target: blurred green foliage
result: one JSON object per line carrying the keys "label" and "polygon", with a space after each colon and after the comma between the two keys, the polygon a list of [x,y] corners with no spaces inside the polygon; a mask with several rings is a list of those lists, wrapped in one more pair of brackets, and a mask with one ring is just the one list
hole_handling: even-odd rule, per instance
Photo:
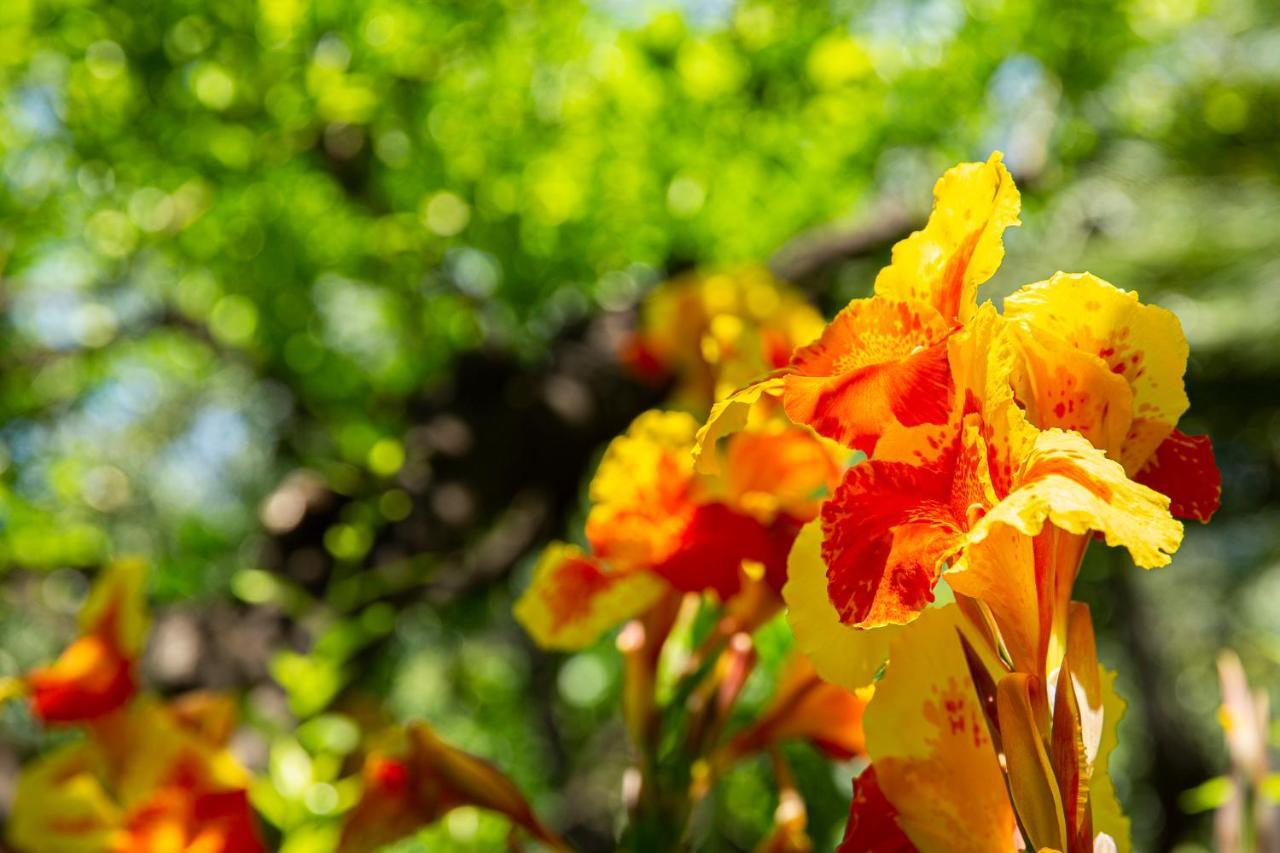
{"label": "blurred green foliage", "polygon": [[[1214,650],[1237,645],[1258,684],[1280,684],[1277,468],[1280,458],[1279,250],[1280,9],[1262,0],[730,2],[294,0],[8,0],[0,4],[0,323],[0,563],[51,574],[12,573],[0,611],[0,669],[18,669],[47,654],[84,586],[66,567],[93,567],[111,554],[144,553],[157,563],[157,592],[170,602],[223,600],[281,615],[290,649],[263,659],[246,707],[270,774],[257,802],[300,851],[324,844],[323,821],[348,795],[333,786],[348,748],[328,707],[352,681],[385,698],[396,716],[426,716],[458,745],[497,757],[547,808],[608,833],[618,808],[617,664],[606,648],[540,664],[509,619],[510,588],[491,581],[457,599],[414,599],[414,586],[440,562],[428,548],[374,567],[374,545],[384,528],[418,516],[433,461],[414,450],[424,399],[451,384],[461,354],[489,348],[544,366],[554,343],[592,315],[627,311],[656,280],[685,264],[766,260],[797,235],[833,222],[837,234],[927,209],[929,184],[947,165],[1001,148],[1024,186],[1025,212],[992,295],[1051,274],[1043,260],[1091,271],[1178,311],[1192,344],[1190,431],[1213,434],[1228,479],[1224,513],[1212,528],[1193,530],[1172,569],[1127,581],[1129,599],[1116,595],[1117,561],[1093,560],[1084,583],[1104,630],[1104,657],[1128,671],[1135,705],[1119,781],[1143,840],[1176,823],[1152,780],[1169,773],[1152,720],[1182,717],[1194,748],[1216,758]],[[319,590],[267,569],[262,555],[282,525],[269,498],[300,467],[346,501],[309,543],[337,567]],[[768,820],[768,770],[738,770],[715,802],[720,850],[751,844]],[[805,281],[828,310],[867,289],[884,252],[824,264]],[[410,849],[486,849],[503,830],[466,810]],[[834,838],[843,808],[827,768],[801,757],[820,845]],[[1168,683],[1140,686],[1129,626],[1140,618]],[[6,711],[6,730],[29,746],[30,728]],[[533,708],[549,703],[558,745]],[[449,515],[451,503],[437,492],[426,511]],[[499,393],[477,386],[453,390],[461,398]]]}

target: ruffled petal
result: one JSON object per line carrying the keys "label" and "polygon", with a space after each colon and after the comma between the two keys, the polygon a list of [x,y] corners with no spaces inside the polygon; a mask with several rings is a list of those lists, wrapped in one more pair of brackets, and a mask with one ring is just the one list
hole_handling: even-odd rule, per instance
{"label": "ruffled petal", "polygon": [[1077,349],[1100,357],[1113,372],[1125,379],[1132,390],[1132,419],[1119,460],[1131,474],[1138,470],[1173,429],[1189,405],[1183,382],[1189,350],[1180,322],[1174,313],[1157,306],[1141,304],[1135,292],[1121,290],[1091,274],[1057,274],[1047,281],[1025,286],[1005,300],[1005,316],[1034,330],[1055,334]]}
{"label": "ruffled petal", "polygon": [[1170,499],[1170,511],[1176,517],[1208,522],[1220,505],[1222,486],[1221,472],[1216,463],[1211,442],[1208,436],[1189,436],[1175,429],[1164,441],[1137,474],[1135,480],[1156,490]]}
{"label": "ruffled petal", "polygon": [[1109,545],[1126,547],[1137,564],[1147,569],[1166,565],[1182,540],[1182,526],[1170,516],[1168,498],[1127,478],[1120,464],[1109,459],[1078,434],[1054,429],[1041,432],[1016,472],[1014,490],[987,513],[970,532],[970,541],[980,541],[998,524],[1008,525],[1027,535],[1037,535],[1047,520],[1069,533],[1101,532]]}
{"label": "ruffled petal", "polygon": [[850,469],[833,497],[823,506],[822,519],[824,537],[822,557],[828,568],[829,595],[842,621],[861,628],[910,622],[933,598],[941,564],[962,542],[963,531],[957,524],[950,505],[951,473],[945,463],[934,468],[871,459]]}
{"label": "ruffled petal", "polygon": [[1020,195],[1009,172],[1003,164],[1001,152],[994,152],[985,163],[964,163],[949,169],[934,187],[934,208],[924,229],[899,242],[893,249],[891,265],[882,270],[875,282],[875,294],[891,299],[912,299],[929,303],[949,322],[965,322],[975,309],[977,287],[992,276],[1004,258],[1002,235],[1007,227],[1019,225]]}
{"label": "ruffled petal", "polygon": [[1096,354],[1075,348],[1057,336],[1046,331],[1018,327],[1019,350],[1022,356],[1021,370],[1017,377],[1017,398],[1025,406],[1029,420],[1040,429],[1055,428],[1078,432],[1113,459],[1121,459],[1124,443],[1132,422],[1132,392],[1128,383]]}
{"label": "ruffled petal", "polygon": [[822,558],[822,522],[814,521],[805,526],[793,545],[788,564],[788,580],[782,592],[788,607],[787,617],[798,647],[809,659],[817,672],[824,680],[852,691],[871,684],[877,672],[887,659],[891,642],[904,628],[891,625],[868,629],[855,628],[842,622],[828,594],[827,570]]}
{"label": "ruffled petal", "polygon": [[591,644],[605,632],[652,605],[663,593],[666,584],[647,572],[609,572],[572,545],[553,543],[546,548],[535,567],[532,583],[514,607],[515,617],[543,649],[576,650]]}
{"label": "ruffled petal", "polygon": [[855,300],[837,315],[817,342],[797,351],[785,379],[783,401],[786,412],[792,420],[809,426],[822,435],[868,453],[889,424],[913,425],[945,422],[950,408],[951,384],[945,341],[949,328],[929,305],[872,298]]}

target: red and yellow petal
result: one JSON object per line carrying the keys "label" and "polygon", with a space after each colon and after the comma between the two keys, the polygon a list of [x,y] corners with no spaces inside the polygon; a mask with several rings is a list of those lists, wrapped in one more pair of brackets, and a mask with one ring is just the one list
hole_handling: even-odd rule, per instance
{"label": "red and yellow petal", "polygon": [[843,622],[863,628],[910,622],[933,598],[941,563],[962,543],[963,533],[951,511],[951,471],[948,466],[920,467],[872,459],[850,469],[833,496],[823,507],[823,559],[828,568],[829,596]]}
{"label": "red and yellow petal", "polygon": [[1125,440],[1132,422],[1132,392],[1128,383],[1096,354],[1075,348],[1056,335],[1040,329],[1033,330],[1017,326],[1022,370],[1018,372],[1016,397],[1026,409],[1028,418],[1038,429],[1057,428],[1078,432],[1113,459],[1121,459]]}
{"label": "red and yellow petal", "polygon": [[1002,236],[1006,227],[1019,225],[1020,195],[998,151],[984,163],[963,163],[947,171],[934,187],[934,208],[924,229],[914,233],[894,246],[891,265],[882,270],[875,282],[875,294],[893,300],[917,300],[931,304],[948,323],[966,322],[976,308],[976,288],[992,276],[1004,258]]}
{"label": "red and yellow petal", "polygon": [[1005,316],[1033,330],[1055,334],[1077,349],[1098,356],[1115,373],[1125,379],[1132,391],[1132,420],[1119,460],[1131,474],[1138,470],[1173,429],[1189,405],[1183,383],[1189,348],[1178,317],[1166,309],[1141,303],[1136,292],[1121,290],[1091,274],[1057,274],[1047,281],[1025,286],[1005,300]]}
{"label": "red and yellow petal", "polygon": [[1170,511],[1175,517],[1208,522],[1220,505],[1222,486],[1221,473],[1216,463],[1211,442],[1208,436],[1189,436],[1175,429],[1161,444],[1135,477],[1136,481],[1152,488],[1170,499]]}
{"label": "red and yellow petal", "polygon": [[937,313],[927,305],[873,298],[854,301],[837,315],[817,342],[797,351],[784,381],[783,403],[788,416],[797,423],[808,425],[821,435],[869,453],[878,438],[891,423],[907,426],[946,422],[951,403],[951,380],[945,343],[949,328]]}
{"label": "red and yellow petal", "polygon": [[109,565],[96,581],[80,614],[82,635],[69,646],[52,665],[34,670],[26,679],[34,714],[45,722],[69,723],[90,720],[103,716],[123,706],[136,692],[135,663],[143,648],[149,624],[145,595],[146,567],[141,561],[127,560]]}
{"label": "red and yellow petal", "polygon": [[618,569],[647,569],[672,555],[695,504],[692,450],[698,423],[686,413],[651,411],[638,416],[625,434],[611,441],[588,490],[593,505],[586,524],[586,534],[595,555]]}
{"label": "red and yellow petal", "polygon": [[27,677],[33,712],[37,718],[46,723],[71,723],[88,721],[108,714],[122,707],[136,692],[137,684],[134,672],[134,662],[125,656],[108,637],[91,634],[75,640],[52,665],[34,670]]}
{"label": "red and yellow petal", "polygon": [[[894,641],[886,676],[879,681],[864,720],[869,754],[882,792],[898,813],[896,821],[906,835],[922,850],[946,850],[961,853],[993,853],[1014,850],[1015,820],[998,759],[957,632],[965,634],[975,649],[985,648],[955,605],[928,609]],[[986,654],[982,661],[993,674],[1000,671],[999,663]]]}
{"label": "red and yellow petal", "polygon": [[666,587],[661,580],[646,572],[611,572],[573,546],[554,542],[542,554],[535,569],[531,585],[514,607],[514,615],[542,648],[571,650],[583,648],[598,639],[602,634],[652,605],[662,594]]}

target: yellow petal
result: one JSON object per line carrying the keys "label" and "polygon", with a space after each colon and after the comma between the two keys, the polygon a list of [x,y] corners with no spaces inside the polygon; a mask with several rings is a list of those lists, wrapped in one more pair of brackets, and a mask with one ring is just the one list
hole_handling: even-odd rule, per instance
{"label": "yellow petal", "polygon": [[785,378],[780,374],[774,374],[736,390],[713,406],[707,421],[697,432],[692,453],[698,472],[713,475],[720,472],[720,462],[716,444],[721,438],[745,427],[751,418],[752,412],[763,400],[781,398]]}
{"label": "yellow petal", "polygon": [[539,558],[530,587],[515,605],[514,614],[538,645],[546,649],[574,650],[590,645],[605,632],[652,605],[667,587],[663,581],[648,572],[608,572],[572,545],[552,542]]}
{"label": "yellow petal", "polygon": [[1006,227],[1019,225],[1020,195],[998,151],[984,163],[963,163],[947,171],[934,187],[934,208],[924,229],[914,233],[894,246],[891,265],[882,270],[875,282],[875,294],[898,300],[913,299],[931,303],[948,322],[965,322],[975,310],[977,287],[992,276],[1004,258],[1002,235]]}
{"label": "yellow petal", "polygon": [[[878,683],[865,717],[866,744],[882,791],[898,812],[898,824],[921,850],[960,853],[1013,853],[1015,820],[986,719],[973,686],[957,631],[963,632],[977,650],[984,645],[954,605],[928,609],[894,641],[887,673]],[[996,661],[983,659],[993,674],[1000,670]]]}
{"label": "yellow petal", "polygon": [[612,440],[589,487],[589,496],[593,505],[587,519],[586,534],[595,555],[617,569],[646,569],[662,563],[679,545],[679,538],[695,505],[690,491],[694,487],[692,450],[697,424],[693,417],[683,412],[648,411],[635,419],[626,433]]}
{"label": "yellow petal", "polygon": [[145,597],[146,566],[141,560],[127,559],[110,564],[96,580],[80,614],[81,631],[85,634],[109,633],[119,649],[130,657],[137,657],[145,644],[150,618]]}
{"label": "yellow petal", "polygon": [[89,744],[76,742],[26,764],[19,775],[7,833],[8,840],[20,851],[58,851],[62,853],[98,853],[116,848],[124,821],[124,813],[111,799],[98,779],[105,769]]}
{"label": "yellow petal", "polygon": [[1132,390],[1132,420],[1120,459],[1129,473],[1135,473],[1171,431],[1188,407],[1183,381],[1189,350],[1180,322],[1174,313],[1157,306],[1140,304],[1136,292],[1121,290],[1091,274],[1057,274],[1047,281],[1027,285],[1005,300],[1005,315],[1034,330],[1055,334],[1079,350],[1098,356],[1117,374],[1125,379]]}
{"label": "yellow petal", "polygon": [[793,546],[788,562],[788,579],[782,593],[788,606],[788,620],[800,649],[809,659],[822,679],[853,691],[870,684],[888,656],[891,642],[902,630],[901,626],[891,625],[870,629],[858,629],[843,623],[828,595],[827,572],[821,555],[823,535],[820,520],[814,520],[802,529]]}
{"label": "yellow petal", "polygon": [[1126,704],[1116,690],[1116,673],[1100,667],[1104,717],[1101,741],[1094,764],[1090,787],[1094,833],[1104,833],[1112,838],[1118,853],[1130,853],[1132,846],[1129,820],[1124,814],[1113,786],[1108,769],[1109,759],[1118,742],[1118,725],[1126,710]]}
{"label": "yellow petal", "polygon": [[595,504],[625,504],[644,499],[650,492],[660,488],[662,478],[674,475],[687,477],[692,468],[691,451],[698,425],[692,416],[683,412],[668,412],[652,410],[638,416],[623,435],[616,438],[608,446],[589,488],[590,501]]}
{"label": "yellow petal", "polygon": [[1014,491],[988,512],[970,532],[970,541],[980,541],[998,524],[1005,524],[1029,535],[1037,535],[1047,520],[1068,533],[1102,532],[1109,545],[1127,547],[1136,564],[1147,569],[1166,565],[1181,542],[1182,526],[1169,515],[1169,498],[1127,479],[1123,469],[1080,435],[1053,429],[1038,433],[1031,450],[1014,474]]}

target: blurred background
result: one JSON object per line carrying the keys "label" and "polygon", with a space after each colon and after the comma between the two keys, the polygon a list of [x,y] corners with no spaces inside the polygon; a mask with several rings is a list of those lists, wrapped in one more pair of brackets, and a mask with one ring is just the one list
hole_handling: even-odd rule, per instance
{"label": "blurred background", "polygon": [[[159,613],[146,663],[149,681],[168,693],[199,686],[242,691],[245,724],[236,751],[266,775],[255,800],[292,851],[336,808],[332,783],[356,731],[334,703],[382,702],[397,718],[425,717],[455,744],[499,760],[555,824],[586,849],[607,849],[618,820],[625,739],[615,713],[620,673],[611,643],[568,657],[537,653],[509,614],[540,545],[581,529],[583,483],[605,442],[663,393],[623,372],[615,356],[640,300],[658,282],[689,267],[760,261],[803,288],[827,314],[868,290],[892,243],[923,222],[933,181],[948,166],[1002,149],[1023,191],[1023,227],[1007,233],[1008,262],[983,293],[993,299],[1058,270],[1089,271],[1177,312],[1192,344],[1186,432],[1211,434],[1224,475],[1224,506],[1210,527],[1192,527],[1172,567],[1146,574],[1095,548],[1081,583],[1129,705],[1115,775],[1141,850],[1202,849],[1211,837],[1205,797],[1184,793],[1225,770],[1215,655],[1236,648],[1253,683],[1280,695],[1280,6],[1268,0],[847,0],[755,2],[291,0],[3,0],[0,24],[0,676],[50,658],[69,638],[91,569],[122,553],[148,556]],[[706,850],[748,849],[772,819],[769,769],[748,764],[727,779]],[[819,850],[839,838],[854,766],[832,768],[802,745],[794,750]],[[505,835],[503,821],[462,809],[402,849],[492,849]],[[17,764],[44,744],[23,707],[0,710],[0,803],[8,803]]]}

